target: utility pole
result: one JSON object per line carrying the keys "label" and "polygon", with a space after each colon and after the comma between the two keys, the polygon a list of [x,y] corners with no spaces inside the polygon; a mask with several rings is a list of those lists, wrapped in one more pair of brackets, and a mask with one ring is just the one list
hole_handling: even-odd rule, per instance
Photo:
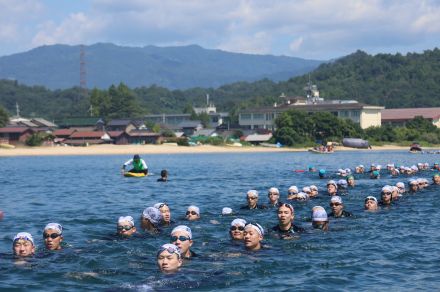
{"label": "utility pole", "polygon": [[80,83],[81,97],[83,97],[83,98],[88,96],[87,81],[85,54],[85,47],[84,45],[80,45]]}

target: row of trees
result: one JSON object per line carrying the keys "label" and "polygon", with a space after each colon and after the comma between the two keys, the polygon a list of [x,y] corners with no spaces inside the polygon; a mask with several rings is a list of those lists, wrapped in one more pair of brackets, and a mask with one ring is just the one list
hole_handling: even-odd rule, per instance
{"label": "row of trees", "polygon": [[440,144],[440,129],[433,125],[431,121],[422,117],[417,117],[410,121],[403,127],[393,127],[389,125],[385,125],[380,127],[371,127],[364,130],[358,125],[347,119],[341,119],[329,113],[325,113],[319,112],[310,114],[303,111],[292,110],[281,114],[275,121],[277,128],[274,134],[273,142],[277,142],[289,146],[310,146],[316,143],[321,143],[327,141],[341,141],[344,137],[360,138],[368,140],[373,144],[384,143],[400,143],[407,145],[413,141],[417,141],[429,144]]}
{"label": "row of trees", "polygon": [[0,105],[0,127],[4,127],[8,122],[9,120],[9,116],[7,111]]}

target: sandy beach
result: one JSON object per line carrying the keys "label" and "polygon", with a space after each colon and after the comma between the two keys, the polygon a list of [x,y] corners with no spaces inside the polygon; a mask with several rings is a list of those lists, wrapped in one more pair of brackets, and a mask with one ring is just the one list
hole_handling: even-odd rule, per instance
{"label": "sandy beach", "polygon": [[[0,156],[46,156],[69,155],[115,155],[144,154],[169,154],[192,153],[241,153],[264,152],[303,152],[308,150],[305,148],[276,148],[256,146],[254,147],[242,147],[220,146],[205,145],[190,147],[171,145],[113,145],[108,144],[104,145],[96,145],[85,147],[60,146],[46,147],[17,147],[13,149],[8,149],[0,148]],[[397,146],[393,145],[376,146],[369,150],[365,149],[357,149],[342,147],[337,147],[334,151],[375,151],[398,150],[408,150],[408,147]]]}

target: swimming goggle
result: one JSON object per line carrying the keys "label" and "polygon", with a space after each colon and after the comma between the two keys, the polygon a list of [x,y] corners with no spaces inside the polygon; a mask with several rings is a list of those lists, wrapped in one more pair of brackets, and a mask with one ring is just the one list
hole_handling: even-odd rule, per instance
{"label": "swimming goggle", "polygon": [[245,227],[244,229],[244,226],[231,226],[230,229],[230,231],[236,231],[236,230],[240,231],[244,231]]}
{"label": "swimming goggle", "polygon": [[62,235],[60,234],[54,233],[50,234],[44,233],[43,236],[44,239],[46,239],[50,237],[51,239],[55,239],[59,237],[60,236]]}
{"label": "swimming goggle", "polygon": [[168,205],[167,203],[163,203],[159,205],[158,208],[159,209],[160,209],[165,206],[169,206]]}
{"label": "swimming goggle", "polygon": [[181,258],[181,254],[179,248],[178,250],[177,246],[167,245],[169,246],[161,246],[157,253],[157,257],[164,251],[166,251],[171,254],[175,253],[176,255],[177,253],[178,258]]}
{"label": "swimming goggle", "polygon": [[187,210],[186,215],[191,215],[189,214],[193,215],[197,215],[197,212],[193,211],[188,211]]}
{"label": "swimming goggle", "polygon": [[127,231],[131,230],[134,226],[118,226],[117,229],[119,231],[123,231],[123,230]]}
{"label": "swimming goggle", "polygon": [[176,242],[178,240],[182,242],[189,240],[191,239],[189,237],[181,236],[171,236],[170,239],[171,242]]}

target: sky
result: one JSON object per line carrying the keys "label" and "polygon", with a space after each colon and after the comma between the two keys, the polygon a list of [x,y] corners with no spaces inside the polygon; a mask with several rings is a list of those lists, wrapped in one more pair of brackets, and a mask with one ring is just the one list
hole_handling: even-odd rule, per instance
{"label": "sky", "polygon": [[326,60],[339,57],[361,50],[371,54],[420,52],[440,46],[440,0],[219,0],[37,0],[0,0],[0,56],[23,52],[42,45],[63,44],[75,45],[80,44],[92,45],[99,42],[112,43],[123,46],[140,47],[149,45],[164,46],[179,46],[196,44],[208,49],[219,49],[231,52],[254,54],[284,55],[309,59]]}

